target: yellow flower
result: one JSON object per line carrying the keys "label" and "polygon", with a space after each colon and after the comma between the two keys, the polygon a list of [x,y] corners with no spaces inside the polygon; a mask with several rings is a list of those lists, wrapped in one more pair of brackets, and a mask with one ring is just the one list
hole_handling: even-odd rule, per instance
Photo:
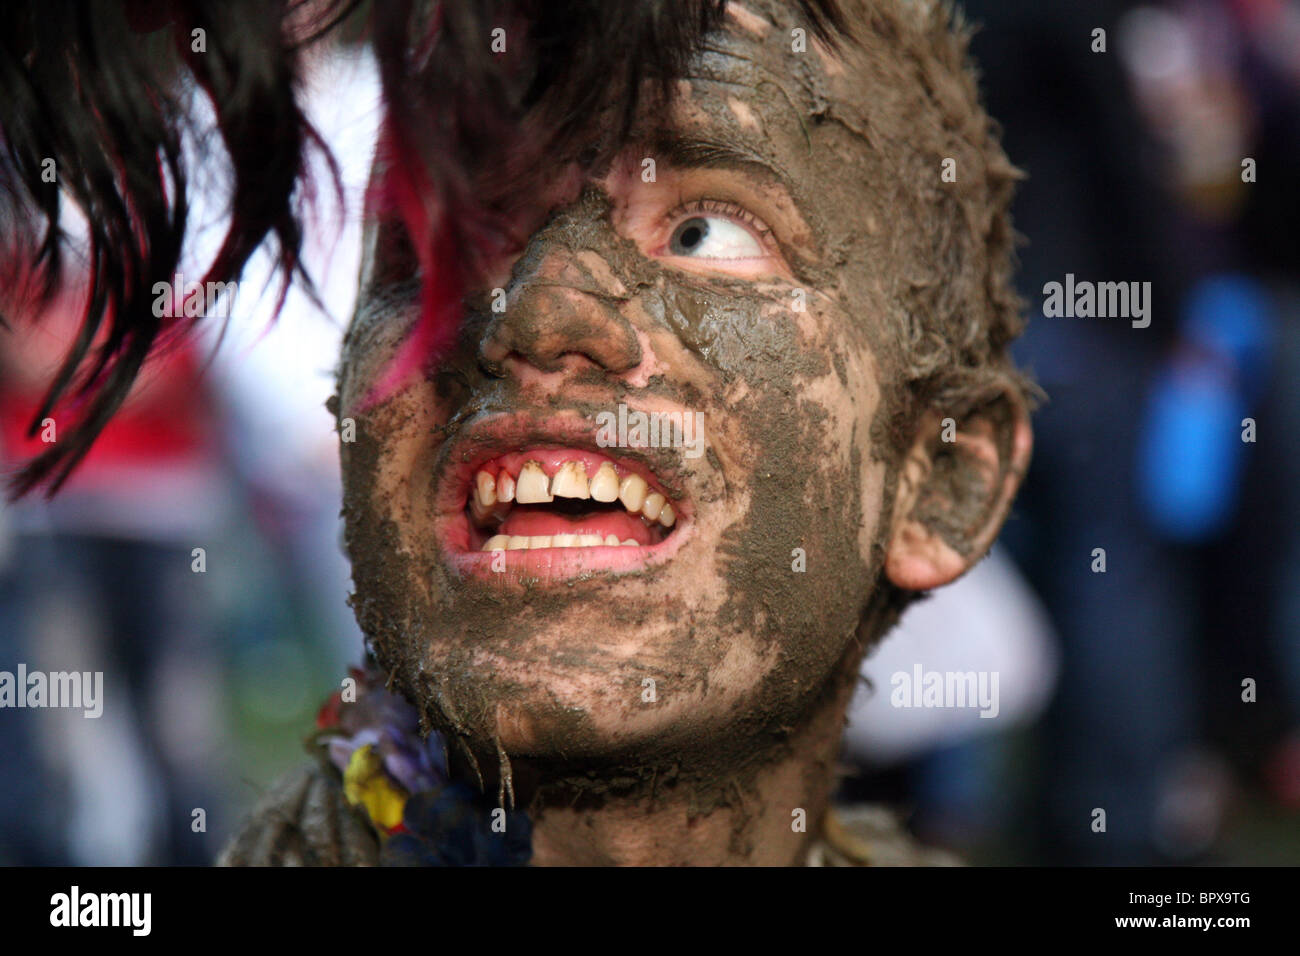
{"label": "yellow flower", "polygon": [[344,775],[344,795],[350,804],[363,806],[375,824],[387,830],[397,827],[402,821],[407,794],[392,782],[383,771],[381,758],[371,743],[353,751]]}

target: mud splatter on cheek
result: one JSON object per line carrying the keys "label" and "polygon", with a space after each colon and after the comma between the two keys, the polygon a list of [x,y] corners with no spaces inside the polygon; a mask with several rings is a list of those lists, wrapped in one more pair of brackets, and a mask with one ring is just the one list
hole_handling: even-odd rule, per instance
{"label": "mud splatter on cheek", "polygon": [[[721,545],[729,588],[720,619],[777,650],[780,660],[767,679],[775,709],[790,701],[790,686],[808,686],[822,679],[853,633],[871,575],[858,546],[857,528],[862,524],[860,457],[849,452],[855,424],[844,419],[857,407],[846,394],[850,366],[857,370],[865,363],[845,360],[846,349],[863,347],[845,334],[853,326],[846,315],[823,297],[814,295],[811,311],[795,311],[789,287],[781,283],[757,292],[753,283],[668,275],[662,282],[659,306],[647,310],[662,315],[684,347],[717,372],[726,389],[744,399],[726,402],[727,421],[731,455],[753,467],[744,478],[750,508],[725,533]],[[795,573],[792,566],[795,554],[813,555],[814,574]]]}

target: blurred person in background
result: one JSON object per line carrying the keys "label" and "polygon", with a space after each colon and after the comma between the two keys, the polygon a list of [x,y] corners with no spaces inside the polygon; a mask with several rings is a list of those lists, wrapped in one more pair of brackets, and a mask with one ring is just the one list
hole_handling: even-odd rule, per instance
{"label": "blurred person in background", "polygon": [[[1214,752],[1228,752],[1230,770],[1259,782],[1278,806],[1293,814],[1300,808],[1300,508],[1292,491],[1300,480],[1300,450],[1291,439],[1300,413],[1300,184],[1293,172],[1300,163],[1300,4],[1289,0],[1179,1],[1136,6],[1121,23],[1124,60],[1130,87],[1154,146],[1153,170],[1176,206],[1166,237],[1186,276],[1187,289],[1165,366],[1152,385],[1140,455],[1147,514],[1163,536],[1194,552],[1200,593],[1217,598],[1204,603],[1210,667],[1236,668],[1237,696],[1210,694],[1203,720],[1210,752],[1192,755],[1192,773],[1211,780],[1219,761]],[[1259,716],[1240,708],[1246,678],[1258,685]],[[1209,841],[1205,826],[1184,828],[1184,844]]]}
{"label": "blurred person in background", "polygon": [[[3,506],[0,557],[0,669],[13,672],[20,661],[33,670],[104,671],[105,693],[115,703],[94,720],[74,711],[5,710],[0,727],[0,858],[11,863],[85,865],[206,862],[213,848],[189,826],[193,807],[219,814],[226,766],[224,699],[212,593],[193,564],[195,543],[213,541],[231,506],[220,457],[212,397],[204,382],[195,343],[181,343],[147,370],[78,472],[52,501],[27,500]],[[18,326],[0,340],[0,461],[8,470],[57,439],[61,417],[47,417],[34,436],[27,433],[49,379],[76,328],[83,296],[75,286],[53,301],[39,323]]]}
{"label": "blurred person in background", "polygon": [[[1031,305],[1042,305],[1045,285],[1073,273],[1081,279],[1152,282],[1155,316],[1147,329],[1112,319],[1037,318],[1016,350],[1052,398],[1035,417],[1039,440],[1030,478],[1004,539],[1046,602],[1064,643],[1062,686],[1040,735],[1044,764],[1023,799],[1038,840],[1007,832],[1022,854],[1054,862],[1137,864],[1205,858],[1222,836],[1233,789],[1231,772],[1214,747],[1228,746],[1239,768],[1258,771],[1264,746],[1258,733],[1242,733],[1258,719],[1241,701],[1243,676],[1267,674],[1271,711],[1293,724],[1300,688],[1296,680],[1295,539],[1300,527],[1293,496],[1263,490],[1296,474],[1297,452],[1286,424],[1295,421],[1294,316],[1281,318],[1297,262],[1295,50],[1296,3],[1001,3],[967,0],[965,6],[983,26],[972,47],[983,63],[989,108],[1004,121],[1009,154],[1028,174],[1015,205],[1017,229],[1027,235],[1020,286]],[[1247,416],[1270,434],[1253,444],[1242,441]],[[1098,807],[1107,811],[1104,835],[1089,826]],[[1247,156],[1269,172],[1243,178]],[[1294,764],[1272,777],[1294,782]],[[1105,550],[1105,571],[1097,571],[1097,548]]]}
{"label": "blurred person in background", "polygon": [[[256,256],[239,288],[205,326],[154,361],[81,470],[49,501],[26,499],[0,507],[0,669],[13,670],[14,662],[96,660],[104,667],[113,700],[130,700],[130,719],[114,706],[99,721],[7,712],[0,724],[0,860],[7,862],[129,864],[210,862],[240,809],[262,793],[254,782],[286,759],[282,736],[300,726],[355,655],[361,636],[346,599],[350,575],[341,542],[337,440],[325,403],[331,392],[344,319],[355,298],[362,192],[373,149],[378,90],[373,61],[348,44],[322,44],[304,71],[304,105],[338,157],[345,193],[319,202],[304,258],[321,281],[325,310],[295,287],[277,312],[266,255]],[[46,446],[25,432],[76,326],[84,303],[69,291],[45,315],[0,339],[0,463],[8,473]],[[204,167],[201,139],[194,139],[186,160],[202,188],[193,191],[193,244],[179,269],[197,275],[227,212],[220,205],[222,170]],[[286,669],[307,678],[301,688],[285,682]],[[204,573],[194,571],[194,547],[204,550]],[[204,809],[204,830],[192,829],[194,808]]]}

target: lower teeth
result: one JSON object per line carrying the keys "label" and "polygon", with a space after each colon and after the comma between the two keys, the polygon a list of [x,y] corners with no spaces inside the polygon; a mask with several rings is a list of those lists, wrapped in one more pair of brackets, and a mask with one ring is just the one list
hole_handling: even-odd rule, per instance
{"label": "lower teeth", "polygon": [[640,547],[639,543],[633,539],[620,541],[613,534],[603,537],[593,534],[565,534],[550,536],[514,536],[499,534],[488,539],[482,547],[480,551],[489,552],[499,550],[533,550],[549,548],[592,547]]}

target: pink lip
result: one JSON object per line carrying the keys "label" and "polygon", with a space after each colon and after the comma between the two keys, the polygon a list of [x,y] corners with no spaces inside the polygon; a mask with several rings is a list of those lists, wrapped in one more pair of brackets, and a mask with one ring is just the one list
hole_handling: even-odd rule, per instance
{"label": "pink lip", "polygon": [[[694,520],[690,502],[675,488],[671,455],[651,449],[602,449],[595,443],[595,427],[589,420],[576,416],[555,417],[540,421],[523,416],[493,415],[468,428],[449,451],[452,460],[443,465],[436,498],[435,533],[441,545],[444,562],[460,575],[502,582],[556,583],[595,573],[634,573],[649,570],[670,560],[689,538]],[[517,466],[529,458],[540,461],[549,475],[563,451],[563,458],[581,457],[592,475],[603,461],[611,461],[620,475],[636,473],[671,500],[678,515],[673,531],[664,541],[648,546],[609,546],[489,552],[473,550],[471,528],[465,509],[475,473],[486,464],[505,462]],[[652,468],[649,458],[657,458],[660,468]]]}

